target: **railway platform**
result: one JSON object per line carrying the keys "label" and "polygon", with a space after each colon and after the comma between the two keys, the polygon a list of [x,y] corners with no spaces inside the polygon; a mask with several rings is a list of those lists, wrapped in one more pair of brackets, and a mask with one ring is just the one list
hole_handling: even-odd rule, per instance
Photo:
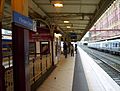
{"label": "railway platform", "polygon": [[[120,0],[0,0],[0,91],[120,91],[120,71],[120,62],[119,57],[112,58],[112,56],[107,59],[111,65],[119,70],[115,72],[112,68],[108,71],[113,74],[113,71],[115,75],[109,75],[104,71],[93,61],[95,59],[90,58],[82,49],[78,47],[78,49],[73,58],[69,54],[73,54],[74,49],[76,52],[76,47],[81,44],[88,45],[92,48],[96,49],[100,46],[102,51],[109,52],[112,54],[120,55],[120,26],[119,28],[120,20],[120,15],[119,17],[120,11]],[[68,52],[68,56],[66,59],[62,53],[67,54]],[[114,64],[109,61],[115,59]],[[104,54],[98,60],[103,58]],[[103,64],[102,66],[106,68]],[[84,35],[87,34],[88,36]],[[84,40],[84,42],[81,41]]]}
{"label": "railway platform", "polygon": [[75,57],[70,57],[72,56],[68,55],[68,58],[64,59],[66,58],[62,55],[60,61],[58,63],[56,68],[51,74],[48,78],[49,79],[46,79],[44,83],[36,90],[39,91],[72,91],[73,75],[74,77],[73,73],[74,74]]}
{"label": "railway platform", "polygon": [[119,86],[104,70],[95,62],[93,60],[88,54],[79,47],[78,48],[78,54],[73,57],[70,56],[70,54],[66,60],[62,55],[60,61],[57,65],[56,69],[53,72],[37,90],[38,91],[120,91],[120,87]]}

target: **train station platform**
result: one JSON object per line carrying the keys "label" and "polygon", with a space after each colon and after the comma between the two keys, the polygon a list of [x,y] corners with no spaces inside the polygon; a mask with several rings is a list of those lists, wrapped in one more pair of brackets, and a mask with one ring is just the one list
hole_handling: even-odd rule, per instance
{"label": "train station platform", "polygon": [[72,91],[73,76],[74,72],[75,59],[75,55],[74,57],[72,57],[69,55],[68,54],[68,58],[64,59],[66,58],[62,55],[61,54],[61,58],[58,64],[57,65],[56,69],[54,70],[48,78],[49,79],[46,79],[44,83],[36,90],[39,91]]}
{"label": "train station platform", "polygon": [[37,90],[38,91],[120,91],[120,87],[119,86],[104,70],[95,62],[93,60],[87,53],[80,48],[78,46],[78,54],[73,57],[72,58],[69,54],[68,58],[65,59],[64,56],[61,56],[61,59],[57,65],[56,69],[51,73],[51,74],[45,81]]}

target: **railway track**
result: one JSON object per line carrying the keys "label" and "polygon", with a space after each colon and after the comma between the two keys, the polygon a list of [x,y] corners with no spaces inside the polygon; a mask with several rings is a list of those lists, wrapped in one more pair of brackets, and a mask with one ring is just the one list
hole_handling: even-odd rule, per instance
{"label": "railway track", "polygon": [[86,49],[82,47],[82,49],[86,51],[95,61],[104,71],[106,71],[107,74],[120,86],[120,64],[117,63],[111,60],[111,57],[107,57],[106,55],[106,57],[101,55],[100,54],[89,51]]}

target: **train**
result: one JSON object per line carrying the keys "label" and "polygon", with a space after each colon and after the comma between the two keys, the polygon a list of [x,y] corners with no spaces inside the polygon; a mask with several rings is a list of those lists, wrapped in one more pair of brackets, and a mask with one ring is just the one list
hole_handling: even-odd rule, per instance
{"label": "train", "polygon": [[120,55],[120,39],[112,39],[110,40],[100,41],[88,43],[88,47],[94,49],[101,51],[107,52],[112,54],[116,54]]}
{"label": "train", "polygon": [[12,39],[2,39],[2,52],[3,58],[8,56],[12,56]]}

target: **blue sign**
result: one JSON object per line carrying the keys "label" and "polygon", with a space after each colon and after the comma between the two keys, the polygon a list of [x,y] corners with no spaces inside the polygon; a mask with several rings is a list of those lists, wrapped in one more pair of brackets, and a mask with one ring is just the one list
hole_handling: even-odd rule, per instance
{"label": "blue sign", "polygon": [[13,14],[13,22],[17,23],[18,24],[22,25],[27,28],[31,30],[33,29],[33,21],[29,18],[25,16],[23,16],[23,15],[19,13],[14,11]]}
{"label": "blue sign", "polygon": [[70,35],[71,39],[77,39],[77,34],[73,32],[74,33],[70,33]]}

